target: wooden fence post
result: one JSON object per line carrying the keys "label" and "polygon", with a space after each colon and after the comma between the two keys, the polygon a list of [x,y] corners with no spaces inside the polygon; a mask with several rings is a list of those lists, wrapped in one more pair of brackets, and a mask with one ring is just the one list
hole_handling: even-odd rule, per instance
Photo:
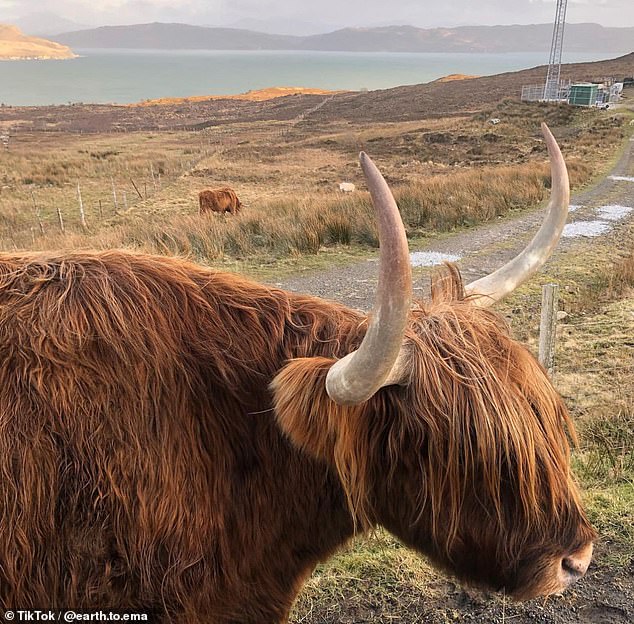
{"label": "wooden fence post", "polygon": [[40,212],[35,199],[34,194],[31,190],[31,196],[34,208],[35,215],[37,220],[40,232],[43,236],[45,233],[44,226],[42,221]]}
{"label": "wooden fence post", "polygon": [[114,180],[111,176],[112,191],[113,195],[113,199],[115,212],[118,210],[118,206],[117,199],[116,190],[114,182]]}
{"label": "wooden fence post", "polygon": [[[134,189],[141,200],[143,200],[143,196],[139,190],[137,186],[132,178],[130,178],[130,180],[132,184]],[[126,208],[127,210],[127,207]]]}
{"label": "wooden fence post", "polygon": [[559,285],[550,283],[543,286],[542,293],[542,302],[540,326],[539,341],[539,353],[538,358],[540,363],[547,371],[549,375],[553,375],[555,360],[555,346],[557,314],[559,290]]}
{"label": "wooden fence post", "polygon": [[79,206],[80,220],[81,225],[85,230],[87,227],[85,217],[84,207],[79,184],[77,184],[77,190]]}
{"label": "wooden fence post", "polygon": [[57,214],[59,223],[60,231],[63,233],[65,233],[64,221],[63,220],[61,209],[58,204],[57,209]]}

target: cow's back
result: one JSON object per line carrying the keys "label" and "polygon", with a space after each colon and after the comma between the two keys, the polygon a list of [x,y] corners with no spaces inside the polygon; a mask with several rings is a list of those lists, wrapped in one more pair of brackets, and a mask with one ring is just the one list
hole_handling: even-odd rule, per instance
{"label": "cow's back", "polygon": [[[0,604],[6,608],[106,607],[175,612],[188,621],[271,621],[287,611],[292,588],[280,586],[279,580],[303,576],[323,553],[323,543],[310,561],[296,559],[296,551],[309,552],[315,523],[339,526],[331,538],[319,538],[333,550],[351,526],[335,478],[294,450],[278,430],[272,417],[268,384],[284,359],[284,328],[288,323],[288,304],[270,290],[230,276],[203,271],[178,260],[112,253],[84,258],[0,262]],[[305,496],[301,508],[312,513],[289,522],[288,501]],[[320,509],[324,486],[332,490],[327,499],[341,504],[337,509]]]}
{"label": "cow's back", "polygon": [[208,189],[204,190],[199,193],[199,211],[200,215],[212,212],[237,214],[241,208],[241,204],[235,191],[229,187],[221,187],[214,189]]}

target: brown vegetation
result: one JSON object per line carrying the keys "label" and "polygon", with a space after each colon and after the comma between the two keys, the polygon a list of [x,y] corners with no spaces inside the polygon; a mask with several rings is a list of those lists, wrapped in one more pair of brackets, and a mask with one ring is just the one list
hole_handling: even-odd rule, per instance
{"label": "brown vegetation", "polygon": [[449,82],[457,80],[467,80],[480,77],[475,75],[457,74],[449,74],[438,79],[434,82]]}
{"label": "brown vegetation", "polygon": [[[623,119],[595,111],[507,102],[492,111],[464,118],[415,123],[360,125],[352,132],[346,124],[315,128],[307,123],[282,136],[274,124],[248,124],[231,127],[230,134],[219,129],[197,133],[118,135],[86,138],[63,135],[17,135],[6,152],[0,153],[2,176],[0,232],[3,248],[128,247],[163,253],[186,253],[208,263],[230,258],[266,258],[318,253],[321,248],[350,243],[376,247],[377,239],[368,196],[363,191],[343,198],[336,190],[342,178],[361,184],[356,154],[362,148],[375,157],[395,191],[410,236],[451,229],[488,220],[539,203],[546,195],[550,183],[544,145],[538,133],[539,120],[546,119],[561,142],[575,188],[587,182],[594,172],[586,157],[607,158],[624,134]],[[200,188],[206,186],[239,186],[242,201],[250,205],[249,212],[227,222],[195,219]],[[80,227],[76,194],[76,182],[80,182],[89,230]],[[506,120],[493,129],[487,120],[492,113]],[[59,232],[57,209],[62,209],[66,233]]]}
{"label": "brown vegetation", "polygon": [[177,104],[184,104],[214,100],[242,100],[246,101],[259,102],[291,95],[329,95],[337,93],[342,93],[345,91],[334,91],[315,88],[301,87],[270,87],[265,89],[251,90],[242,94],[228,95],[209,95],[152,99],[129,105],[130,106],[161,106]]}

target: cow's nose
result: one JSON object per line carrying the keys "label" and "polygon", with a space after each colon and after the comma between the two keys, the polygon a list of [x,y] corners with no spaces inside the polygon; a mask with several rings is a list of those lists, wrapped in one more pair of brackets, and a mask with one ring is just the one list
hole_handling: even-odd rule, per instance
{"label": "cow's nose", "polygon": [[560,578],[563,585],[568,585],[582,577],[586,572],[591,562],[593,550],[593,544],[590,542],[574,552],[567,555],[561,559]]}

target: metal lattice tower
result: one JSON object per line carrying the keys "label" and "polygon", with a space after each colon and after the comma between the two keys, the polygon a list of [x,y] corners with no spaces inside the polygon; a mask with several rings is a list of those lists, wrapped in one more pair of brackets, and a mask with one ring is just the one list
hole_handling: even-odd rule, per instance
{"label": "metal lattice tower", "polygon": [[564,33],[565,20],[567,5],[567,0],[557,0],[556,14],[555,19],[552,38],[547,77],[544,92],[544,101],[558,101],[559,97],[560,75]]}

